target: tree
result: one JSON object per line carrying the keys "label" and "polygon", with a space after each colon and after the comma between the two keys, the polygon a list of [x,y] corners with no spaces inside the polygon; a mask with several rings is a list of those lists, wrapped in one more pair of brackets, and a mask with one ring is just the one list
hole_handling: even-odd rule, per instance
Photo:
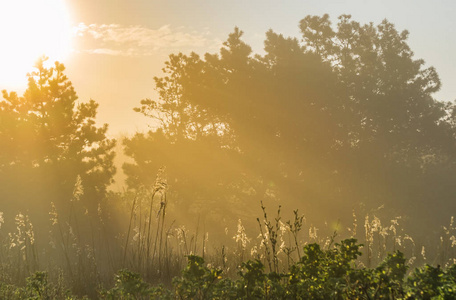
{"label": "tree", "polygon": [[[429,211],[423,207],[434,201],[447,208],[450,204],[452,195],[455,191],[450,179],[455,177],[455,139],[455,128],[452,119],[454,104],[436,101],[432,96],[440,87],[440,81],[436,70],[432,67],[424,68],[424,60],[413,58],[413,53],[407,43],[408,31],[398,32],[392,24],[385,20],[375,27],[372,23],[363,25],[351,20],[351,15],[340,15],[336,32],[332,29],[327,15],[320,17],[306,17],[300,23],[305,48],[307,53],[317,53],[322,60],[330,63],[343,88],[344,104],[352,113],[349,122],[344,122],[350,137],[346,142],[347,161],[351,165],[346,165],[342,174],[352,173],[353,178],[352,189],[364,190],[364,198],[370,197],[385,202],[405,204],[404,209],[415,209],[420,206],[422,212]],[[358,186],[360,182],[364,182],[363,187]]]}
{"label": "tree", "polygon": [[96,127],[95,120],[98,104],[92,100],[87,103],[78,103],[76,93],[71,83],[64,74],[64,65],[57,62],[50,69],[44,66],[45,58],[38,60],[36,66],[37,70],[29,75],[28,87],[23,96],[19,97],[15,92],[8,93],[3,91],[4,100],[0,102],[0,139],[2,143],[2,151],[0,151],[0,197],[4,203],[8,205],[12,213],[29,211],[33,214],[46,213],[50,210],[50,201],[58,206],[72,201],[75,185],[84,190],[81,200],[89,212],[96,211],[97,204],[105,196],[107,187],[111,183],[115,169],[113,162],[115,141],[106,137],[107,125]]}
{"label": "tree", "polygon": [[[436,101],[432,96],[440,87],[439,75],[432,67],[424,69],[424,60],[415,60],[407,42],[408,32],[399,32],[386,20],[377,26],[370,24],[362,25],[345,15],[339,17],[339,22],[334,29],[328,15],[306,17],[299,23],[303,39],[287,38],[270,30],[266,34],[265,55],[253,55],[251,49],[242,39],[242,31],[236,28],[226,41],[218,54],[206,54],[203,59],[195,54],[171,56],[167,65],[169,74],[156,80],[161,100],[166,102],[170,94],[186,107],[189,124],[188,128],[202,128],[212,120],[229,129],[229,134],[221,132],[222,136],[229,137],[228,143],[220,142],[214,149],[220,148],[233,150],[239,177],[254,191],[249,194],[258,200],[273,195],[276,200],[306,207],[317,217],[327,216],[329,210],[340,214],[344,208],[347,213],[361,202],[372,208],[384,203],[394,208],[397,212],[415,216],[428,217],[425,205],[436,200],[444,206],[453,208],[451,198],[456,190],[451,183],[456,179],[455,130],[453,116],[454,104]],[[140,111],[157,111],[156,102],[143,101]],[[136,162],[136,167],[144,170],[140,161],[157,161],[152,152]],[[200,140],[198,135],[182,135],[183,139]],[[139,148],[131,143],[128,148],[131,156]],[[204,121],[195,117],[204,115]],[[170,112],[164,105],[163,110]]]}
{"label": "tree", "polygon": [[182,88],[186,77],[181,73],[188,72],[199,72],[200,60],[199,56],[193,53],[188,56],[182,54],[170,55],[170,59],[163,69],[165,76],[161,78],[155,77],[156,88],[160,97],[158,101],[147,99],[141,100],[141,106],[135,110],[155,120],[158,124],[159,128],[146,134],[138,133],[133,137],[124,139],[125,153],[133,159],[133,163],[125,163],[122,168],[127,176],[126,182],[129,188],[138,191],[153,187],[158,170],[165,165],[172,197],[170,202],[179,206],[181,211],[202,214],[210,210],[215,215],[222,216],[229,212],[230,201],[226,201],[229,194],[241,197],[242,192],[239,186],[246,186],[239,174],[238,164],[241,158],[233,142],[232,131],[228,123],[208,111],[188,102]]}

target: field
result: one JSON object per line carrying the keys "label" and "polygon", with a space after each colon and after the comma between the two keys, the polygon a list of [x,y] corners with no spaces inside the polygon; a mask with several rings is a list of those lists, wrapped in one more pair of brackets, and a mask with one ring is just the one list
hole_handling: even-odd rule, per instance
{"label": "field", "polygon": [[[432,245],[419,244],[401,228],[400,219],[381,220],[374,215],[358,216],[354,210],[351,226],[347,228],[337,227],[332,234],[326,235],[320,233],[333,229],[323,223],[321,228],[307,224],[306,217],[297,210],[293,211],[291,220],[282,219],[282,207],[274,211],[260,204],[262,215],[257,219],[256,234],[250,235],[239,218],[236,228],[225,228],[223,236],[209,239],[209,233],[202,231],[198,224],[178,224],[168,206],[164,185],[157,185],[150,195],[122,195],[122,207],[99,206],[97,219],[82,212],[77,187],[73,196],[71,208],[65,213],[59,212],[53,204],[49,213],[47,231],[35,228],[27,215],[19,214],[15,215],[15,229],[3,225],[0,229],[2,244],[0,252],[0,299],[150,299],[384,299],[431,299],[453,299],[456,295],[456,238],[456,229],[453,217]],[[127,221],[119,222],[119,217]]]}

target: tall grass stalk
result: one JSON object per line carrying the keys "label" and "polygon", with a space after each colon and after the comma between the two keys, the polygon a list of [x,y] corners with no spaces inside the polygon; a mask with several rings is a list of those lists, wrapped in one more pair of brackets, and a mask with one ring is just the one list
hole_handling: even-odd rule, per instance
{"label": "tall grass stalk", "polygon": [[125,267],[126,260],[127,256],[127,251],[130,238],[130,234],[132,229],[132,224],[134,215],[135,207],[137,199],[137,196],[135,196],[131,207],[130,218],[130,219],[128,227],[126,239],[124,248],[123,261],[122,266]]}

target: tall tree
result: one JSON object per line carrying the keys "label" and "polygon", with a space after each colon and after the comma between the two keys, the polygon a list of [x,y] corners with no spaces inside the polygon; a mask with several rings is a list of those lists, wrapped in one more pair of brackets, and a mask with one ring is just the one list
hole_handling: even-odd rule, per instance
{"label": "tall tree", "polygon": [[[250,186],[252,199],[270,197],[306,206],[314,212],[349,210],[363,202],[370,207],[385,203],[397,210],[416,215],[427,216],[425,205],[436,200],[447,208],[454,206],[451,200],[456,188],[451,183],[456,177],[454,104],[436,101],[432,95],[441,87],[437,72],[431,67],[425,69],[423,60],[415,59],[407,42],[408,32],[398,32],[392,23],[384,21],[377,26],[355,22],[347,15],[341,16],[337,25],[333,27],[328,16],[306,16],[300,23],[303,40],[288,38],[271,31],[266,32],[265,55],[253,55],[251,49],[242,39],[242,31],[236,28],[226,41],[218,54],[206,54],[203,59],[194,54],[173,56],[167,64],[170,74],[156,80],[162,101],[170,94],[191,109],[190,119],[201,125],[214,120],[229,130],[229,144],[220,143],[215,147],[233,150],[239,177]],[[141,111],[156,111],[155,102],[143,101]],[[151,153],[140,160],[149,161],[157,160]],[[137,146],[130,144],[129,151],[132,156]],[[204,115],[204,123],[194,117]],[[136,167],[141,168],[142,163],[137,160]],[[199,141],[195,134],[191,139]]]}
{"label": "tall tree", "polygon": [[67,203],[72,200],[75,184],[84,190],[81,200],[89,211],[96,209],[98,201],[103,198],[115,172],[113,162],[115,141],[106,137],[107,125],[98,128],[95,123],[96,112],[98,104],[92,100],[87,103],[78,103],[76,93],[71,83],[64,74],[64,65],[57,62],[50,68],[44,67],[45,57],[36,64],[37,70],[29,75],[28,87],[23,96],[19,97],[15,92],[8,93],[3,91],[4,100],[0,102],[0,137],[2,144],[0,155],[0,199],[15,213],[19,210],[33,212],[36,208],[40,212],[49,211],[51,201],[58,205]]}
{"label": "tall tree", "polygon": [[[231,150],[233,142],[230,129],[228,124],[208,111],[188,102],[184,95],[183,86],[186,76],[182,73],[189,72],[200,72],[201,60],[198,55],[193,53],[188,56],[181,54],[171,55],[163,70],[166,76],[154,78],[159,96],[158,100],[145,99],[141,101],[141,106],[135,110],[153,119],[158,125],[157,129],[146,134],[138,133],[133,137],[124,139],[125,153],[133,159],[134,163],[125,163],[122,168],[127,176],[127,186],[132,189],[141,190],[153,187],[155,180],[156,174],[161,167],[166,166],[166,171],[173,197],[171,202],[179,205],[182,211],[197,211],[204,212],[207,203],[224,202],[220,200],[228,195],[236,192],[225,184],[236,179],[237,170],[229,164],[237,154]],[[219,206],[219,210],[223,212],[224,208]]]}
{"label": "tall tree", "polygon": [[[350,153],[350,159],[345,160],[351,165],[345,165],[345,173],[350,172],[356,179],[352,184],[352,189],[365,190],[364,197],[369,197],[388,202],[407,203],[406,207],[413,208],[432,201],[450,204],[449,197],[455,190],[435,172],[454,173],[455,154],[454,125],[451,120],[451,112],[455,109],[453,104],[436,101],[432,96],[440,87],[440,81],[437,73],[433,67],[424,68],[424,60],[413,58],[413,53],[407,43],[408,31],[398,32],[394,25],[385,20],[375,27],[372,23],[364,25],[351,20],[351,15],[341,15],[335,32],[332,28],[327,15],[322,17],[308,16],[299,23],[306,53],[316,53],[325,61],[330,62],[343,89],[344,105],[351,110],[351,122],[345,124],[351,137],[346,145]],[[430,195],[437,190],[441,191],[437,197]],[[432,177],[429,172],[429,168],[434,169]],[[453,174],[447,178],[455,178]],[[433,177],[439,178],[438,183]],[[360,186],[359,182],[366,183]]]}

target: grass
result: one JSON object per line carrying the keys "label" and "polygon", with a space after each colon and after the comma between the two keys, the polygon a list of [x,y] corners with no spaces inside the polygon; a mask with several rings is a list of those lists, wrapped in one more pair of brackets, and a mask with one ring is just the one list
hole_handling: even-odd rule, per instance
{"label": "grass", "polygon": [[[186,294],[192,285],[205,284],[227,292],[240,297],[249,297],[254,294],[240,295],[238,280],[248,281],[249,276],[254,273],[261,278],[250,284],[257,285],[260,279],[263,290],[275,273],[279,278],[274,288],[291,289],[292,284],[282,280],[297,269],[302,268],[303,257],[309,257],[310,245],[318,245],[321,257],[326,257],[335,251],[344,240],[360,241],[363,245],[355,244],[364,254],[350,260],[349,269],[358,277],[360,270],[373,273],[395,255],[403,254],[403,266],[409,271],[402,281],[401,289],[420,276],[431,278],[434,273],[442,275],[453,272],[456,259],[456,228],[453,217],[442,230],[437,243],[429,245],[420,244],[401,227],[401,219],[382,220],[374,214],[369,214],[361,218],[353,211],[353,225],[349,228],[336,227],[332,234],[324,235],[322,231],[329,232],[327,224],[319,228],[311,224],[307,224],[305,216],[297,210],[293,211],[292,220],[283,220],[281,206],[272,216],[261,202],[262,217],[257,219],[257,234],[249,235],[243,220],[239,219],[233,233],[227,228],[224,240],[210,239],[198,220],[193,224],[179,224],[169,216],[166,182],[158,175],[153,189],[133,194],[125,193],[115,200],[122,206],[113,207],[101,202],[97,215],[88,215],[75,195],[67,209],[57,208],[51,203],[49,211],[48,227],[44,228],[35,228],[29,216],[18,212],[14,220],[5,219],[0,213],[0,288],[3,298],[28,297],[32,299],[110,298],[117,299],[118,294],[128,300],[131,288],[142,295],[195,297],[203,299],[209,290]],[[187,278],[185,273],[194,271],[204,277]],[[117,222],[116,214],[127,222]],[[225,281],[218,280],[222,273]],[[264,289],[260,294],[266,297]],[[8,222],[14,226],[5,226]]]}

